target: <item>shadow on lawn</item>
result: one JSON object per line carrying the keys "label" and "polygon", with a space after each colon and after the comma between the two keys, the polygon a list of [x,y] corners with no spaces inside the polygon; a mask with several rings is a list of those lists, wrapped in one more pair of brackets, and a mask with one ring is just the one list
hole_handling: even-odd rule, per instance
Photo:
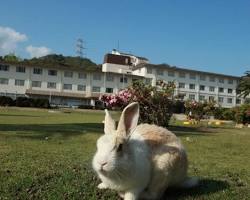
{"label": "shadow on lawn", "polygon": [[185,197],[197,197],[214,193],[227,189],[229,186],[229,185],[226,181],[209,179],[201,179],[199,185],[199,186],[189,189],[171,188],[167,189],[163,196],[162,200],[168,199],[169,200],[174,200],[179,199]]}
{"label": "shadow on lawn", "polygon": [[[46,137],[61,136],[65,138],[87,133],[94,133],[103,134],[103,123],[73,123],[71,124],[0,124],[0,131],[5,132],[13,132],[13,134],[9,133],[4,135],[8,137],[15,137],[33,139],[43,139]],[[210,133],[216,131],[207,128],[197,127],[185,127],[175,126],[171,126],[167,128],[174,132],[178,136],[188,136],[192,135],[199,136],[206,136]]]}
{"label": "shadow on lawn", "polygon": [[214,133],[218,132],[214,129],[205,127],[193,127],[177,126],[169,126],[168,129],[173,132],[178,136],[188,136],[192,135],[197,136],[207,136],[212,134],[210,133]]}
{"label": "shadow on lawn", "polygon": [[29,117],[27,118],[31,117],[33,118],[36,117],[40,117],[42,116],[30,115],[16,114],[0,114],[0,116],[7,117]]}
{"label": "shadow on lawn", "polygon": [[103,123],[74,123],[72,124],[0,124],[0,131],[5,132],[13,132],[13,135],[12,133],[4,134],[4,136],[11,137],[15,137],[33,139],[43,139],[46,137],[60,136],[66,139],[66,138],[70,137],[87,133],[99,133],[99,134],[103,133]]}

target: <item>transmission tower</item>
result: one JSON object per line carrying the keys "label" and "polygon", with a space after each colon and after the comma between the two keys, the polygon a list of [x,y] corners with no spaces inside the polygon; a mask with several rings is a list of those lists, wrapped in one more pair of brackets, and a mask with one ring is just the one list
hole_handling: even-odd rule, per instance
{"label": "transmission tower", "polygon": [[85,50],[84,46],[84,43],[82,39],[80,37],[78,40],[77,38],[76,49],[76,55],[82,58],[83,58],[84,53],[83,52],[84,48]]}

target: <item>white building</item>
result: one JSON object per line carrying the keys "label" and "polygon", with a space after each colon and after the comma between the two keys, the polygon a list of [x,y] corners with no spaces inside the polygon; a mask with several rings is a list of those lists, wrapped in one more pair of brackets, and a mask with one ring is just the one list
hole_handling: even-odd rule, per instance
{"label": "white building", "polygon": [[150,64],[148,59],[129,54],[119,52],[115,50],[110,54],[106,54],[101,68],[93,72],[88,71],[78,68],[54,67],[26,66],[11,65],[4,63],[0,63],[0,95],[10,96],[14,99],[19,96],[23,96],[48,98],[52,104],[68,106],[93,104],[101,95],[115,93],[131,84],[133,80],[143,79],[146,83],[155,85],[157,80],[174,81],[177,86],[175,94],[181,96],[185,99],[205,100],[214,99],[220,103],[224,107],[231,107],[240,104],[244,101],[236,97],[236,87],[240,77],[186,69],[175,67],[171,67],[168,65],[158,65]]}
{"label": "white building", "polygon": [[176,67],[172,67],[164,64],[160,65],[144,64],[146,65],[141,65],[134,69],[134,74],[143,76],[151,80],[153,85],[155,84],[157,80],[173,81],[176,85],[175,94],[179,96],[183,99],[190,99],[198,101],[209,100],[214,100],[219,103],[223,107],[233,107],[240,104],[244,102],[244,98],[238,98],[236,89],[239,81],[240,77],[213,73],[194,70]]}
{"label": "white building", "polygon": [[131,74],[122,74],[110,72],[106,73],[102,72],[101,68],[93,72],[83,70],[79,68],[71,69],[64,67],[57,67],[51,68],[35,66],[24,66],[12,65],[0,63],[0,96],[9,96],[14,99],[17,97],[22,96],[46,98],[53,104],[66,106],[81,105],[90,105],[102,95],[106,93],[110,94],[115,93],[131,84],[132,80],[135,76]]}

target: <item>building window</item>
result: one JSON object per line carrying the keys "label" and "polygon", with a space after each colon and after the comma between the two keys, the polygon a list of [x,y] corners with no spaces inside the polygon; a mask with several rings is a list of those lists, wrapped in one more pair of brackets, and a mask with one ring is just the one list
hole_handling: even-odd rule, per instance
{"label": "building window", "polygon": [[72,84],[64,84],[63,87],[64,90],[72,90]]}
{"label": "building window", "polygon": [[33,74],[36,74],[41,75],[42,73],[42,69],[40,68],[34,68],[33,70]]}
{"label": "building window", "polygon": [[5,78],[0,78],[0,84],[3,85],[8,85],[9,81],[9,79]]}
{"label": "building window", "polygon": [[210,83],[211,82],[215,82],[215,77],[211,76],[209,78]]}
{"label": "building window", "polygon": [[233,84],[233,79],[228,79],[228,84]]}
{"label": "building window", "polygon": [[64,71],[64,77],[71,78],[73,77],[73,72],[71,71]]}
{"label": "building window", "polygon": [[241,104],[241,99],[236,98],[238,99],[236,99],[236,104]]}
{"label": "building window", "polygon": [[15,85],[18,86],[24,86],[25,82],[26,81],[22,80],[16,79],[15,81]]}
{"label": "building window", "polygon": [[97,73],[93,74],[93,80],[96,80],[100,81],[101,79],[101,74]]}
{"label": "building window", "polygon": [[56,89],[56,83],[54,82],[48,82],[47,84],[47,88],[54,89]]}
{"label": "building window", "polygon": [[224,93],[224,88],[219,87],[219,91],[220,93]]}
{"label": "building window", "polygon": [[179,72],[179,77],[181,78],[185,78],[186,76],[187,75],[183,72]]}
{"label": "building window", "polygon": [[6,65],[0,64],[0,71],[9,71],[9,65]]}
{"label": "building window", "polygon": [[48,75],[53,76],[57,76],[57,70],[48,70]]}
{"label": "building window", "polygon": [[78,85],[77,88],[78,91],[86,91],[86,86],[84,85]]}
{"label": "building window", "polygon": [[92,88],[92,92],[100,92],[100,87],[96,86],[93,86]]}
{"label": "building window", "polygon": [[189,89],[194,90],[195,88],[195,84],[189,84]]}
{"label": "building window", "polygon": [[157,74],[158,75],[159,75],[163,76],[164,74],[164,73],[163,69],[158,69],[156,70]]}
{"label": "building window", "polygon": [[147,68],[147,72],[148,74],[152,74],[153,72],[152,73],[152,68],[148,67],[150,68]]}
{"label": "building window", "polygon": [[210,92],[214,92],[215,91],[215,87],[214,86],[210,86],[209,89]]}
{"label": "building window", "polygon": [[87,74],[82,72],[79,72],[78,74],[78,78],[81,79],[86,79],[87,78]]}
{"label": "building window", "polygon": [[114,76],[110,74],[107,74],[106,79],[106,81],[111,82],[115,81],[114,80]]}
{"label": "building window", "polygon": [[224,78],[219,78],[219,83],[224,83]]}
{"label": "building window", "polygon": [[106,93],[113,93],[113,88],[106,88]]}
{"label": "building window", "polygon": [[223,103],[224,99],[223,97],[218,97],[218,101],[219,103]]}
{"label": "building window", "polygon": [[228,94],[232,94],[233,91],[234,90],[229,88],[228,90]]}
{"label": "building window", "polygon": [[185,83],[179,83],[179,88],[185,88]]}
{"label": "building window", "polygon": [[168,76],[170,77],[174,77],[175,75],[174,71],[168,71]]}
{"label": "building window", "polygon": [[120,77],[120,82],[123,83],[123,82],[126,83],[128,82],[127,77]]}
{"label": "building window", "polygon": [[195,80],[196,79],[196,75],[194,74],[189,74],[190,79],[191,79]]}
{"label": "building window", "polygon": [[200,85],[199,88],[199,90],[204,91],[205,90],[205,86],[204,85]]}
{"label": "building window", "polygon": [[206,76],[204,75],[200,75],[200,80],[205,81],[206,80]]}
{"label": "building window", "polygon": [[189,99],[191,100],[195,100],[195,95],[193,94],[189,94]]}
{"label": "building window", "polygon": [[32,81],[32,87],[36,87],[41,88],[41,81]]}
{"label": "building window", "polygon": [[199,95],[199,101],[204,101],[205,100],[205,96],[203,95]]}
{"label": "building window", "polygon": [[213,96],[209,96],[209,101],[214,101],[215,99],[215,97]]}
{"label": "building window", "polygon": [[16,67],[16,72],[23,73],[25,73],[25,67],[19,66]]}
{"label": "building window", "polygon": [[232,104],[232,98],[227,98],[227,102],[228,104]]}

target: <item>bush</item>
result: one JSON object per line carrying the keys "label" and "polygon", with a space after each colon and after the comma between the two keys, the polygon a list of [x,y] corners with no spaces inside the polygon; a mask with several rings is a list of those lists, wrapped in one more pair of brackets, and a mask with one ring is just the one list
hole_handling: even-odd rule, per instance
{"label": "bush", "polygon": [[93,109],[93,106],[91,105],[79,105],[78,108],[81,109]]}
{"label": "bush", "polygon": [[216,119],[225,120],[233,120],[238,123],[250,124],[250,104],[244,104],[242,105],[237,107],[231,108],[222,108],[220,107],[216,108],[215,113],[214,111],[214,116]]}
{"label": "bush", "polygon": [[25,97],[17,97],[16,100],[16,106],[21,107],[32,107],[33,105],[33,99]]}
{"label": "bush", "polygon": [[237,123],[250,124],[250,104],[244,104],[240,106],[234,108],[235,112],[235,120]]}
{"label": "bush", "polygon": [[103,102],[99,100],[98,99],[95,103],[94,109],[99,110],[103,110],[105,107]]}
{"label": "bush", "polygon": [[232,108],[225,108],[222,113],[222,116],[224,120],[235,120],[235,110]]}
{"label": "bush", "polygon": [[43,99],[39,98],[37,99],[33,99],[33,107],[44,108],[49,108],[50,106],[49,100],[47,99]]}
{"label": "bush", "polygon": [[223,120],[224,118],[223,114],[225,109],[225,108],[220,107],[216,107],[214,111],[214,118],[216,119]]}
{"label": "bush", "polygon": [[153,86],[147,85],[140,81],[134,81],[131,86],[126,89],[121,91],[116,95],[111,95],[109,96],[105,95],[101,97],[101,99],[107,107],[112,108],[117,108],[122,109],[130,103],[135,101],[139,102],[140,106],[140,120],[139,118],[140,123],[145,123],[154,124],[165,127],[169,125],[168,124],[173,112],[173,100],[172,100],[174,88],[175,87],[173,83],[168,84],[162,81],[157,82],[157,86]]}
{"label": "bush", "polygon": [[206,114],[206,116],[213,115],[213,113],[215,109],[215,102],[211,101],[198,102],[193,100],[187,100],[185,103],[186,114],[190,119],[194,119],[200,121]]}
{"label": "bush", "polygon": [[14,103],[13,99],[11,97],[5,96],[0,96],[0,106],[12,106]]}
{"label": "bush", "polygon": [[173,109],[173,113],[185,113],[185,103],[183,101],[177,100],[175,102],[174,100]]}
{"label": "bush", "polygon": [[16,102],[15,105],[19,107],[31,107],[44,108],[48,108],[50,107],[49,100],[47,99],[36,98],[36,99],[24,97],[18,97],[15,102]]}

